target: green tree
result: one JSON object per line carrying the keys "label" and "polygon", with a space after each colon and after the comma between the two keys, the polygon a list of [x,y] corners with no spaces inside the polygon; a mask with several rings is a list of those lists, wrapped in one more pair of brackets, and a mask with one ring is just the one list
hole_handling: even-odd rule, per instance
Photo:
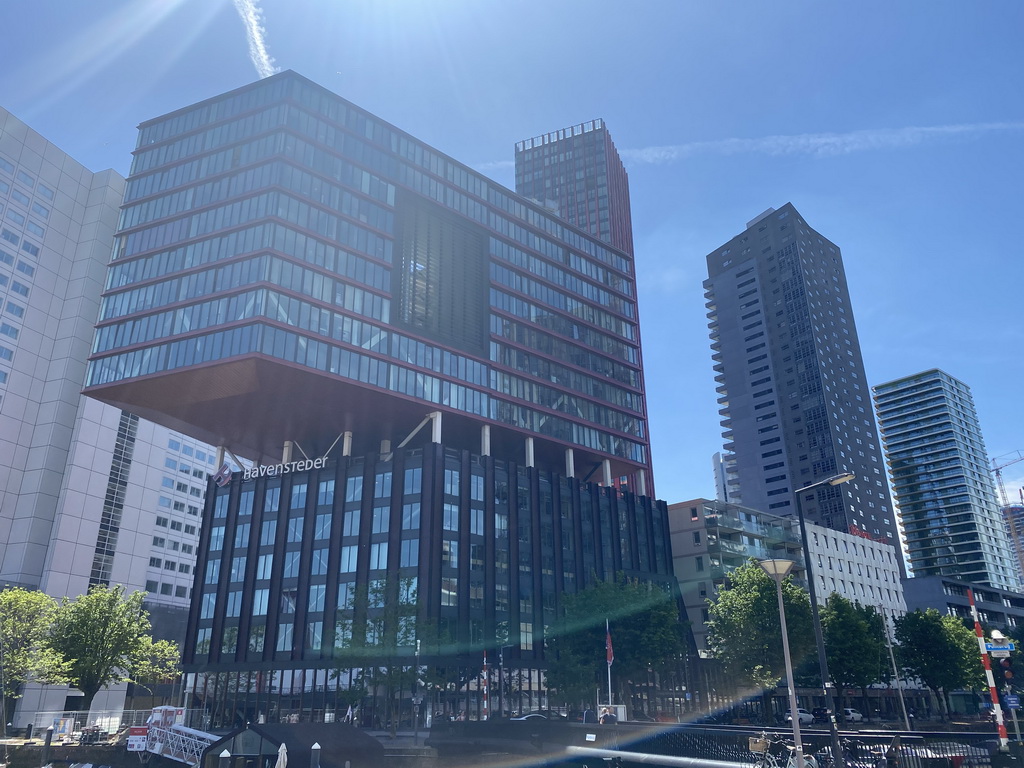
{"label": "green tree", "polygon": [[48,638],[58,603],[51,597],[40,591],[12,588],[0,591],[0,655],[3,661],[3,694],[5,698],[17,698],[22,685],[31,680],[43,682],[54,682],[60,679],[62,666],[61,660],[48,645]]}
{"label": "green tree", "polygon": [[958,618],[941,614],[934,608],[907,613],[895,620],[895,636],[898,643],[897,654],[900,664],[919,679],[938,697],[944,718],[949,714],[949,692],[963,688],[975,688],[983,686],[983,670],[979,657],[976,637]]}
{"label": "green tree", "polygon": [[40,591],[11,588],[0,591],[0,658],[2,686],[0,705],[0,724],[6,723],[13,700],[19,697],[22,686],[31,680],[46,683],[63,683],[63,661],[48,645],[49,634],[58,603],[51,597]]}
{"label": "green tree", "polygon": [[564,596],[563,614],[549,629],[546,640],[547,660],[546,680],[549,690],[555,690],[562,703],[575,704],[592,701],[596,689],[605,690],[607,683],[607,666],[605,622],[607,618],[614,649],[613,677],[621,699],[633,682],[647,682],[649,671],[657,673],[668,670],[684,650],[684,626],[680,621],[677,602],[671,594],[658,586],[632,579],[621,578],[614,581],[600,581],[579,592]]}
{"label": "green tree", "polygon": [[93,586],[88,593],[73,600],[65,597],[57,608],[49,644],[65,661],[67,683],[85,693],[83,708],[89,709],[97,692],[115,683],[167,677],[177,674],[180,655],[177,645],[168,641],[154,641],[150,635],[151,627],[147,612],[143,607],[144,592],[126,594],[123,586],[110,587]]}
{"label": "green tree", "polygon": [[[770,721],[772,693],[785,674],[780,617],[775,583],[753,559],[729,574],[727,582],[709,602],[709,614],[707,643],[712,655],[722,663],[725,672],[742,684],[752,685],[762,691],[763,710],[766,723]],[[787,577],[782,587],[791,656],[795,668],[813,652],[815,645],[808,593]]]}
{"label": "green tree", "polygon": [[412,687],[416,674],[415,664],[417,597],[416,581],[412,579],[387,578],[372,581],[364,585],[358,585],[338,621],[335,658],[338,674],[344,667],[361,669],[361,673],[350,681],[351,693],[368,692],[380,693],[383,706],[382,720],[389,723],[392,737],[396,736],[399,718],[396,706],[400,690]]}
{"label": "green tree", "polygon": [[872,606],[864,606],[833,593],[822,610],[821,616],[829,673],[838,693],[840,709],[846,706],[843,695],[846,688],[860,688],[866,702],[866,688],[881,679],[885,665],[886,646],[884,633],[883,618]]}

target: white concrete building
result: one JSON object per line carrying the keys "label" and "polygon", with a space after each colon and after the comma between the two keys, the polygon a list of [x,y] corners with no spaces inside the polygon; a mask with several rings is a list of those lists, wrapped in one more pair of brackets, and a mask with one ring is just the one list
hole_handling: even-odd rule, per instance
{"label": "white concrete building", "polygon": [[[77,597],[94,584],[123,584],[130,590],[147,590],[151,608],[186,609],[189,603],[200,516],[208,473],[212,473],[213,455],[209,446],[80,395],[124,188],[124,179],[113,170],[92,173],[8,112],[0,108],[0,585],[40,588],[56,597]],[[36,687],[25,692],[11,721],[21,727],[32,721],[36,711],[67,709],[68,690]],[[93,709],[120,708],[124,690],[99,694]],[[184,630],[184,620],[170,630]]]}
{"label": "white concrete building", "polygon": [[876,541],[869,538],[837,531],[812,524],[807,524],[808,553],[819,599],[825,599],[834,593],[855,602],[873,606],[891,620],[907,612],[900,575],[900,555],[893,545]]}

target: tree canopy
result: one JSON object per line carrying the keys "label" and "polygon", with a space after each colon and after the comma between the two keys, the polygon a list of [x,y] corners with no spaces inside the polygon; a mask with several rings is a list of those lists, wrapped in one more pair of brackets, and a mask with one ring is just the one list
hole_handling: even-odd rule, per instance
{"label": "tree canopy", "polygon": [[17,698],[21,687],[30,680],[57,683],[62,682],[63,661],[48,644],[50,629],[58,608],[57,601],[43,592],[18,588],[13,588],[0,591],[0,657],[3,661],[3,688],[2,695],[6,698]]}
{"label": "tree canopy", "polygon": [[837,691],[841,692],[847,688],[858,688],[862,690],[881,679],[886,673],[886,648],[883,618],[872,606],[865,606],[833,593],[822,610],[821,617],[829,673]]}
{"label": "tree canopy", "polygon": [[[708,648],[723,665],[728,674],[762,689],[774,689],[785,673],[780,617],[775,583],[755,561],[751,560],[729,574],[727,583],[719,589],[714,600],[709,601]],[[782,585],[791,656],[795,667],[814,650],[815,645],[808,594],[788,577]]]}
{"label": "tree canopy", "polygon": [[548,657],[547,683],[565,703],[593,702],[595,690],[604,690],[607,683],[606,620],[612,640],[614,653],[613,672],[614,683],[620,689],[631,680],[646,680],[649,668],[658,671],[677,660],[684,650],[685,625],[681,624],[677,602],[671,594],[658,586],[632,579],[620,578],[613,581],[600,581],[577,593],[565,595],[563,615],[549,627],[547,638]]}
{"label": "tree canopy", "polygon": [[84,707],[89,708],[97,692],[111,684],[168,676],[176,673],[179,656],[178,645],[168,641],[154,641],[151,636],[151,624],[143,605],[144,593],[138,592],[126,595],[124,587],[93,586],[87,594],[74,599],[64,598],[56,611],[49,642],[53,650],[65,660],[67,683],[85,693]]}
{"label": "tree canopy", "polygon": [[944,709],[948,710],[948,693],[959,688],[978,688],[984,686],[983,673],[976,636],[957,617],[940,614],[934,607],[923,611],[919,609],[895,619],[895,635],[898,642],[897,654],[900,662],[911,674],[916,676],[941,699]]}

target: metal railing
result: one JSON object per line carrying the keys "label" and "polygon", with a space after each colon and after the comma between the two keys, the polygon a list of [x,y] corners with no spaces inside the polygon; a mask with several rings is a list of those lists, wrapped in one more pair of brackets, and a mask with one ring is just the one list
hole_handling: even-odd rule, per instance
{"label": "metal railing", "polygon": [[220,737],[214,735],[179,725],[173,725],[168,727],[151,725],[148,732],[146,751],[190,765],[198,765],[203,751]]}
{"label": "metal railing", "polygon": [[[136,710],[118,710],[64,711],[39,711],[34,714],[33,727],[35,734],[42,734],[49,726],[54,726],[54,740],[58,741],[76,738],[85,729],[90,729],[111,738],[130,726],[146,726],[152,714],[152,709]],[[185,723],[190,725],[201,724],[206,716],[205,710],[199,709],[185,710]]]}

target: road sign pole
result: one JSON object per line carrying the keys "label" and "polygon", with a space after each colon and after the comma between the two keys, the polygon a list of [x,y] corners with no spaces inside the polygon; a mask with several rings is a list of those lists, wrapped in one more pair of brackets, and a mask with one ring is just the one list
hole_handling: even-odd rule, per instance
{"label": "road sign pole", "polygon": [[967,589],[967,593],[982,662],[995,715],[1000,744],[999,748],[1001,752],[1007,752],[1009,740],[1004,721],[998,693],[993,676],[987,647],[982,630],[979,616],[976,606],[972,589]]}
{"label": "road sign pole", "polygon": [[[1019,698],[1012,694],[1012,685],[1006,684],[1006,693],[1007,707],[1010,711],[1014,727],[1015,734],[1018,745],[1021,743],[1021,734],[1020,727],[1017,715],[1017,710],[1019,707]],[[1011,698],[1013,703],[1017,706],[1011,706]]]}

